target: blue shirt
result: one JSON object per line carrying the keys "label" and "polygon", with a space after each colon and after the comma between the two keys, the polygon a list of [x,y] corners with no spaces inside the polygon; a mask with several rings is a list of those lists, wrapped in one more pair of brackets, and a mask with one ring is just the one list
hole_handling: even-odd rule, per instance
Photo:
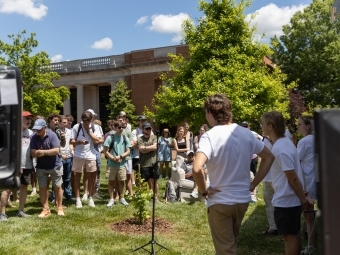
{"label": "blue shirt", "polygon": [[[46,134],[45,136],[42,140],[41,137],[36,134],[32,136],[30,145],[30,149],[39,150],[47,150],[60,147],[60,142],[56,134],[52,131],[48,129],[46,129]],[[47,170],[59,168],[62,164],[62,160],[59,154],[52,156],[45,156],[37,158],[37,163],[36,168],[39,169],[43,169]]]}
{"label": "blue shirt", "polygon": [[[126,148],[130,148],[131,146],[131,144],[127,136],[124,143],[123,133],[121,136],[116,136],[118,135],[114,134],[114,143],[113,148],[109,151],[111,155],[115,156],[119,156],[123,154],[126,150]],[[120,163],[113,161],[109,159],[108,162],[108,166],[111,167],[119,167],[124,166],[126,162],[126,158],[123,158],[121,162]],[[111,143],[112,139],[110,134],[106,139],[104,143],[104,147],[106,147],[110,148]]]}

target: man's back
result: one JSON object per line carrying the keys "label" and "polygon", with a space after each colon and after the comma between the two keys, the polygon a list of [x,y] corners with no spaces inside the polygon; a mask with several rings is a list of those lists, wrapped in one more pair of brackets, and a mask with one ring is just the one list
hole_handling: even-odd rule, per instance
{"label": "man's back", "polygon": [[250,130],[246,129],[235,124],[229,125],[218,125],[202,135],[199,144],[198,152],[203,152],[208,159],[207,164],[207,169],[209,169],[210,186],[221,191],[208,198],[208,206],[215,203],[224,204],[245,203],[249,202],[250,198],[249,185],[250,187],[250,175],[249,166],[253,155],[261,152],[264,146],[262,142],[256,139],[253,135]]}

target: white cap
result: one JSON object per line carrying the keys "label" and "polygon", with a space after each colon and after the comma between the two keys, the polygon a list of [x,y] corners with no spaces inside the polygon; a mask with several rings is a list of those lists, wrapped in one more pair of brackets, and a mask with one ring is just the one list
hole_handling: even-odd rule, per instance
{"label": "white cap", "polygon": [[89,113],[90,111],[93,116],[97,116],[97,114],[93,111],[95,110],[89,109],[87,110]]}
{"label": "white cap", "polygon": [[190,150],[186,152],[186,156],[187,156],[191,153],[195,154],[193,150]]}

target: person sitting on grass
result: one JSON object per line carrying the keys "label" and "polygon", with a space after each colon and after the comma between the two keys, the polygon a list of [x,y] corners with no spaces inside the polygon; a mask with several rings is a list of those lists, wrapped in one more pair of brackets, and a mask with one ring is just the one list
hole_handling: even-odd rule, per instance
{"label": "person sitting on grass", "polygon": [[110,199],[107,205],[110,209],[114,204],[113,190],[114,188],[114,182],[117,178],[118,182],[119,195],[120,197],[119,202],[123,205],[128,205],[124,197],[124,183],[126,179],[126,159],[130,154],[130,150],[131,144],[129,139],[122,135],[123,129],[122,123],[116,120],[113,124],[115,129],[115,133],[107,137],[104,143],[104,149],[103,151],[108,160],[109,172],[109,193]]}

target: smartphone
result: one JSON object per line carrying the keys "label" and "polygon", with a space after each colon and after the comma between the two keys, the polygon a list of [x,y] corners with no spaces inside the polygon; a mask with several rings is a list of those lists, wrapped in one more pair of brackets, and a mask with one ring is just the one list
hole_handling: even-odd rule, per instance
{"label": "smartphone", "polygon": [[85,144],[88,144],[89,142],[85,140]]}

